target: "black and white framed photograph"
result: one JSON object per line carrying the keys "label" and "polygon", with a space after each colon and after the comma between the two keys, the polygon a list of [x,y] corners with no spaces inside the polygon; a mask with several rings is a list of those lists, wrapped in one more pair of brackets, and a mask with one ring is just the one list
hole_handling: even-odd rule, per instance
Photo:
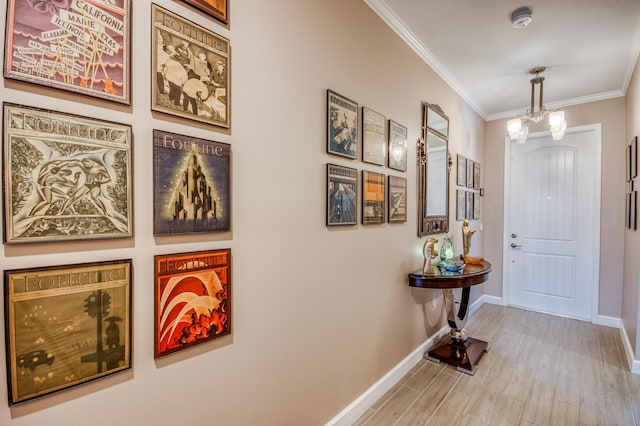
{"label": "black and white framed photograph", "polygon": [[466,177],[467,163],[467,159],[463,156],[459,154],[457,154],[457,185],[460,186],[466,186]]}
{"label": "black and white framed photograph", "polygon": [[388,178],[388,222],[393,223],[406,222],[407,218],[406,204],[407,194],[407,179],[405,178],[389,175]]}
{"label": "black and white framed photograph", "polygon": [[331,164],[327,164],[327,215],[326,226],[343,225],[357,225],[357,201],[358,197],[357,176],[357,169]]}
{"label": "black and white framed photograph", "polygon": [[466,219],[466,191],[459,189],[455,191],[457,195],[456,200],[456,220],[460,221]]}
{"label": "black and white framed photograph", "polygon": [[383,166],[386,164],[387,153],[386,132],[386,119],[384,115],[378,113],[367,107],[362,107],[363,138],[362,149],[362,161],[365,162]]}
{"label": "black and white framed photograph", "polygon": [[389,168],[401,171],[407,171],[407,128],[390,119],[389,121],[389,142],[388,165]]}
{"label": "black and white framed photograph", "polygon": [[475,192],[473,194],[473,219],[476,220],[480,218],[480,198],[479,193]]}
{"label": "black and white framed photograph", "polygon": [[333,154],[353,159],[357,159],[358,141],[358,103],[351,100],[331,90],[327,90],[327,152]]}
{"label": "black and white framed photograph", "polygon": [[473,188],[475,189],[479,189],[480,187],[480,164],[474,161],[473,166]]}
{"label": "black and white framed photograph", "polygon": [[466,184],[465,186],[469,188],[473,188],[474,167],[475,162],[467,158],[466,163]]}
{"label": "black and white framed photograph", "polygon": [[465,218],[469,220],[473,220],[473,197],[474,193],[470,191],[465,191],[466,201]]}

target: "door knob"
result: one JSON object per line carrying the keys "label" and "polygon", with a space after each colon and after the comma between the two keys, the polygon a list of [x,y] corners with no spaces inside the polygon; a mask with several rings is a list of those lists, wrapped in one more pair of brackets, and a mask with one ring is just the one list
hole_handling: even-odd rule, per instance
{"label": "door knob", "polygon": [[519,248],[523,246],[520,245],[515,243],[511,243],[510,246],[513,248]]}
{"label": "door knob", "polygon": [[512,233],[511,236],[511,238],[515,238],[518,236],[514,233]]}

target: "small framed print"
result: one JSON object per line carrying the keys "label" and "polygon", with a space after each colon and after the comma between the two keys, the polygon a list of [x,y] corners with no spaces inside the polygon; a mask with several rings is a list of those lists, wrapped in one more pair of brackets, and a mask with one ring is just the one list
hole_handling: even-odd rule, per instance
{"label": "small framed print", "polygon": [[123,260],[4,271],[6,356],[7,364],[9,405],[17,404],[108,376],[132,368],[132,313],[131,294],[132,260]]}
{"label": "small framed print", "polygon": [[357,223],[358,178],[356,169],[332,164],[327,164],[327,215],[326,226],[343,225],[356,225]]}
{"label": "small framed print", "polygon": [[405,178],[389,175],[388,178],[388,223],[395,223],[406,222],[407,218],[406,206],[407,198],[407,179]]}
{"label": "small framed print", "polygon": [[475,189],[479,189],[480,187],[480,164],[474,161],[473,166],[473,188]]}
{"label": "small framed print", "polygon": [[163,356],[231,333],[231,249],[226,249],[155,256],[155,358]]}
{"label": "small framed print", "polygon": [[333,154],[353,159],[357,159],[358,139],[358,104],[355,102],[331,90],[327,90],[327,152]]}
{"label": "small framed print", "polygon": [[473,196],[473,219],[476,220],[480,218],[480,197],[478,193],[474,191]]}
{"label": "small framed print", "polygon": [[465,213],[465,218],[469,220],[473,219],[473,210],[474,206],[473,203],[474,197],[473,199],[474,193],[470,191],[465,191],[466,200]]}
{"label": "small framed print", "polygon": [[630,146],[631,146],[630,169],[630,179],[632,180],[637,177],[638,173],[638,138],[636,135],[632,140]]}
{"label": "small framed print", "polygon": [[632,180],[631,173],[631,163],[632,159],[631,154],[632,146],[631,144],[626,146],[626,181],[629,182]]}
{"label": "small framed print", "polygon": [[92,1],[84,0],[27,0],[8,0],[5,43],[4,77],[10,78],[130,105],[131,54],[130,49],[131,27],[131,0]]}
{"label": "small framed print", "polygon": [[385,205],[385,175],[379,173],[363,170],[362,175],[362,224],[377,224],[384,223],[385,219],[384,215]]}
{"label": "small framed print", "polygon": [[228,11],[228,0],[181,0],[185,3],[189,4],[207,14],[213,17],[226,24],[230,23],[229,22]]}
{"label": "small framed print", "polygon": [[389,138],[388,167],[392,169],[398,170],[403,172],[407,170],[407,128],[390,119],[389,122]]}
{"label": "small framed print", "polygon": [[4,144],[4,209],[4,243],[26,243],[132,237],[133,233],[132,166],[132,131],[130,126],[91,118],[5,103],[3,128]]}
{"label": "small framed print", "polygon": [[474,166],[475,162],[467,158],[466,163],[466,187],[471,188],[473,188],[474,168]]}
{"label": "small framed print", "polygon": [[467,163],[467,159],[463,156],[459,154],[457,154],[457,185],[460,186],[466,186],[466,179]]}
{"label": "small framed print", "polygon": [[459,189],[455,191],[457,196],[456,199],[456,220],[460,221],[466,219],[466,191]]}
{"label": "small framed print", "polygon": [[151,89],[152,100],[151,105],[152,110],[225,128],[230,128],[229,102],[231,98],[229,81],[230,49],[229,40],[203,27],[197,25],[153,3],[151,7],[152,12],[151,51],[152,56]]}
{"label": "small framed print", "polygon": [[165,235],[216,232],[229,231],[231,223],[231,209],[230,164],[231,150],[229,144],[171,133],[153,129],[154,199],[154,235]]}
{"label": "small framed print", "polygon": [[365,162],[384,166],[386,163],[387,150],[386,135],[386,120],[385,116],[374,111],[366,107],[362,107],[362,126],[363,132],[362,155],[362,161]]}
{"label": "small framed print", "polygon": [[638,219],[637,221],[638,209],[638,191],[634,191],[629,194],[630,196],[629,220],[629,227],[632,231],[637,229],[637,225]]}

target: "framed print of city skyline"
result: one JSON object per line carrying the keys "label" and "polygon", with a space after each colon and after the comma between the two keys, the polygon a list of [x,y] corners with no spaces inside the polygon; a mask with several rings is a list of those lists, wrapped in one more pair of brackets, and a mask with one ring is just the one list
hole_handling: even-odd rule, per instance
{"label": "framed print of city skyline", "polygon": [[154,169],[154,235],[165,235],[229,231],[231,224],[231,207],[230,168],[231,150],[229,144],[162,131],[154,129],[153,135]]}
{"label": "framed print of city skyline", "polygon": [[353,159],[357,159],[358,145],[358,104],[351,100],[331,90],[327,90],[327,152],[333,154]]}

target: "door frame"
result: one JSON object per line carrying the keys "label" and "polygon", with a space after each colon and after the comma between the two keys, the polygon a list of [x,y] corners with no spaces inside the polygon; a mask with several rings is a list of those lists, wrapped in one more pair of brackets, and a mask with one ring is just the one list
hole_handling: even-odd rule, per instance
{"label": "door frame", "polygon": [[[588,125],[578,126],[567,129],[566,133],[593,132],[595,147],[595,157],[596,169],[594,179],[595,189],[594,200],[594,213],[593,228],[594,242],[592,246],[592,274],[594,278],[590,284],[591,299],[590,316],[592,323],[599,323],[599,295],[600,281],[599,277],[600,255],[601,202],[601,194],[602,186],[601,182],[602,164],[602,123],[597,123]],[[503,305],[509,305],[509,288],[508,284],[509,270],[509,251],[505,248],[509,246],[510,222],[510,187],[511,165],[511,141],[508,135],[505,139],[503,203],[503,241],[502,245],[503,261],[502,273],[503,277],[502,293],[503,297]],[[548,131],[529,133],[529,138],[550,137],[552,133]]]}

